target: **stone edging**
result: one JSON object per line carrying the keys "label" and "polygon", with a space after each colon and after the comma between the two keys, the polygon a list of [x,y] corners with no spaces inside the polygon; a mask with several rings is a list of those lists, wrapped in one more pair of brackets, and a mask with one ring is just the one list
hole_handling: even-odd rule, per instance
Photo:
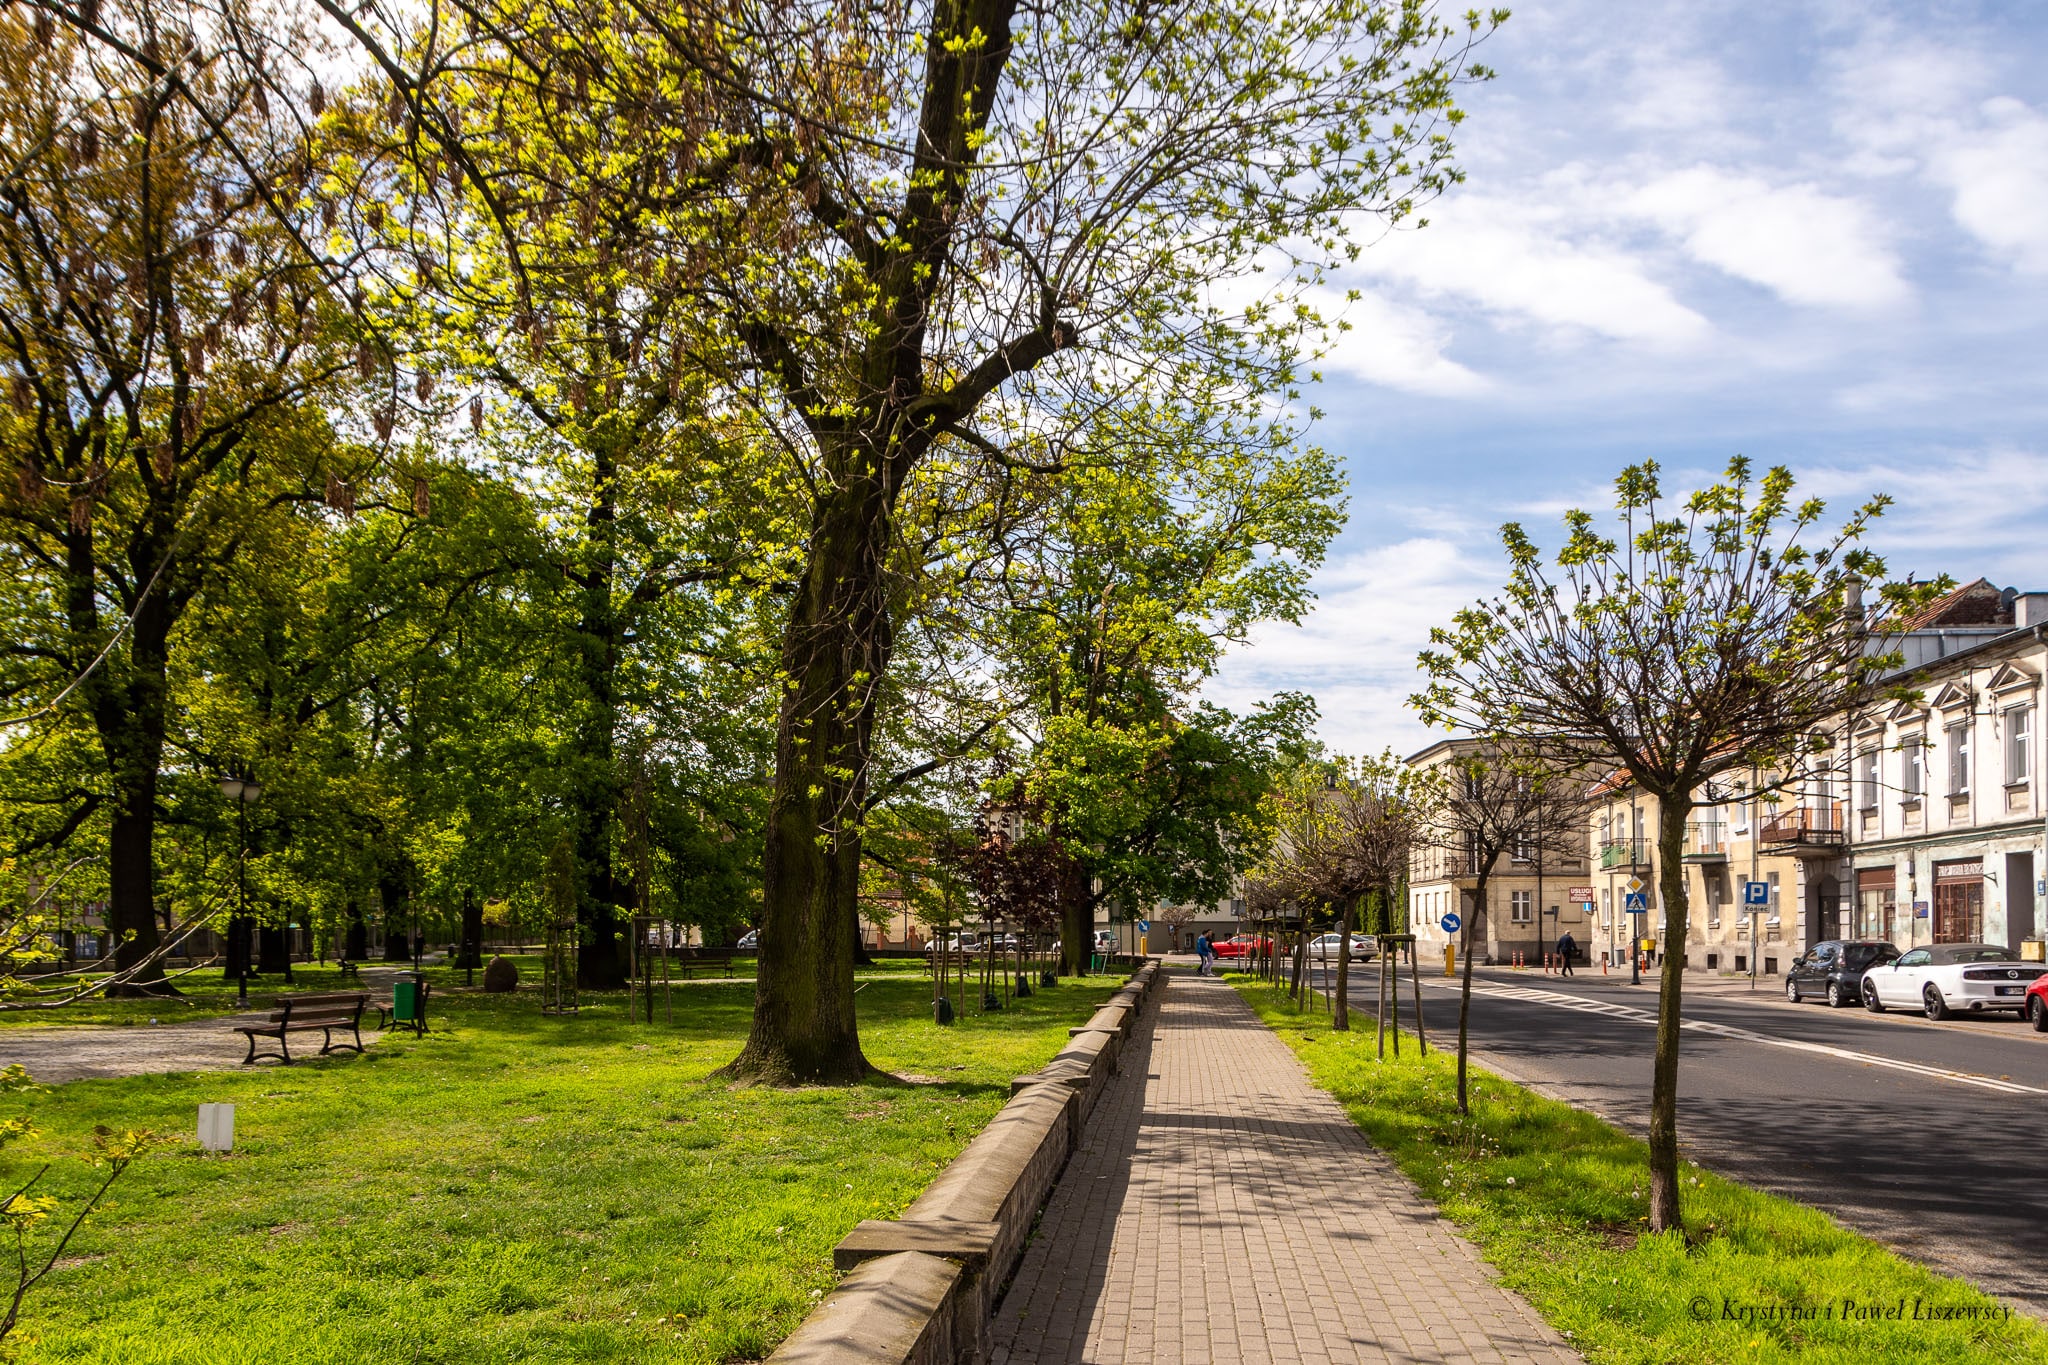
{"label": "stone edging", "polygon": [[988,1325],[996,1298],[1016,1267],[1037,1214],[1051,1193],[1141,1014],[1166,985],[1161,962],[1148,961],[1083,1026],[1070,1030],[1070,1043],[1045,1068],[1012,1081],[1012,1098],[897,1220],[863,1220],[834,1250],[834,1261],[845,1277],[768,1359],[787,1365],[970,1365],[988,1358]]}

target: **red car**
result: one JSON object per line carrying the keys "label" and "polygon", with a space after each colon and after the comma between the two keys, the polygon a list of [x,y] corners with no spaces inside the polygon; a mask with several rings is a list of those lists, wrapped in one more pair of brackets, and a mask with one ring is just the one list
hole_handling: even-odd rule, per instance
{"label": "red car", "polygon": [[2023,1015],[2032,1025],[2035,1031],[2048,1033],[2048,976],[2043,976],[2033,982],[2027,993]]}
{"label": "red car", "polygon": [[1255,952],[1263,953],[1270,949],[1270,941],[1262,937],[1247,935],[1239,935],[1229,939],[1212,943],[1213,950],[1218,958],[1243,958]]}

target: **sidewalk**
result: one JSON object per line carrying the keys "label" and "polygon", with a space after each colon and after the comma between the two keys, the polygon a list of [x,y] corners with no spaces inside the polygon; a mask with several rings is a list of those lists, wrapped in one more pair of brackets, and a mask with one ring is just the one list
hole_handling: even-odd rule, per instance
{"label": "sidewalk", "polygon": [[1570,1361],[1578,1358],[1523,1301],[1497,1285],[1477,1254],[1361,1135],[1332,1098],[1311,1086],[1300,1063],[1224,982],[1175,973],[1154,1022],[1141,1025],[1044,1214],[994,1323],[994,1365],[1113,1365],[1125,1361],[1196,1365],[1305,1362]]}
{"label": "sidewalk", "polygon": [[[22,1063],[36,1082],[54,1084],[76,1080],[184,1072],[241,1070],[248,1049],[247,1038],[233,1031],[237,1024],[264,1021],[264,1013],[250,1013],[155,1025],[8,1026],[0,1030],[0,1065]],[[293,1035],[294,1061],[318,1056],[319,1035]],[[382,1036],[366,1025],[361,1033],[364,1045],[372,1045]],[[257,1063],[262,1069],[280,1066],[276,1060]],[[274,1050],[274,1039],[262,1044]]]}

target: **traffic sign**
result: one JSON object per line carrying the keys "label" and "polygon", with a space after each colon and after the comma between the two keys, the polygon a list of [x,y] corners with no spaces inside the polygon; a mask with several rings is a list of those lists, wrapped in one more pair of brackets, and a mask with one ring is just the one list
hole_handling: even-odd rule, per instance
{"label": "traffic sign", "polygon": [[1454,911],[1444,914],[1440,922],[1441,928],[1447,933],[1457,932],[1461,925],[1461,919]]}
{"label": "traffic sign", "polygon": [[1743,885],[1743,905],[1748,906],[1767,906],[1769,902],[1769,883],[1761,881],[1746,881]]}
{"label": "traffic sign", "polygon": [[1140,919],[1137,923],[1137,928],[1139,932],[1149,932],[1149,920]]}
{"label": "traffic sign", "polygon": [[1634,914],[1647,914],[1648,906],[1647,896],[1640,892],[1630,892],[1624,899],[1624,908],[1627,913]]}
{"label": "traffic sign", "polygon": [[1625,889],[1631,893],[1639,893],[1644,890],[1645,884],[1639,877],[1632,876],[1625,884]]}
{"label": "traffic sign", "polygon": [[1587,886],[1574,886],[1568,888],[1567,899],[1573,902],[1590,905],[1595,900],[1595,891],[1593,887]]}

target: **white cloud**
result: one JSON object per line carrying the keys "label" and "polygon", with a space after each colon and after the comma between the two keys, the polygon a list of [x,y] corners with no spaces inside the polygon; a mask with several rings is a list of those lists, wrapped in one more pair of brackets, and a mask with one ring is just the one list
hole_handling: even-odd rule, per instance
{"label": "white cloud", "polygon": [[1679,238],[1692,258],[1768,289],[1795,304],[1857,308],[1883,307],[1903,301],[1909,294],[1895,255],[1883,242],[1865,205],[1806,184],[1776,187],[1757,177],[1701,166],[1661,176],[1622,197],[1623,210],[1641,215]]}
{"label": "white cloud", "polygon": [[[1249,644],[1231,655],[1209,693],[1224,705],[1245,706],[1280,689],[1306,690],[1317,698],[1321,714],[1319,732],[1325,743],[1342,752],[1376,751],[1390,745],[1406,753],[1427,743],[1430,735],[1406,706],[1406,698],[1422,685],[1415,661],[1433,626],[1449,625],[1453,613],[1500,585],[1502,569],[1474,555],[1481,547],[1423,535],[1333,560],[1317,578],[1317,609],[1299,626],[1270,626],[1259,629]],[[1479,541],[1481,532],[1475,527],[1468,540]]]}
{"label": "white cloud", "polygon": [[1533,204],[1461,195],[1443,205],[1429,227],[1390,234],[1361,254],[1357,267],[1371,275],[1405,281],[1426,296],[1461,298],[1492,312],[1549,326],[1659,347],[1682,347],[1703,339],[1711,330],[1707,320],[1680,302],[1624,249],[1589,238],[1568,242],[1557,230],[1555,215]]}
{"label": "white cloud", "polygon": [[1838,101],[1836,128],[1857,153],[1848,168],[1866,174],[1912,174],[1947,191],[1952,219],[1999,260],[2023,273],[2048,274],[2048,120],[2038,108],[2010,95],[1986,95],[1998,79],[1997,64],[1985,53],[1882,25],[1834,62],[1833,85]]}
{"label": "white cloud", "polygon": [[1933,153],[1932,176],[1953,191],[1952,213],[1957,223],[2021,272],[2048,273],[2048,119],[2019,100],[2002,97],[1986,101],[1980,108],[1982,124],[1957,132]]}
{"label": "white cloud", "polygon": [[1424,311],[1403,305],[1369,291],[1361,291],[1359,298],[1349,303],[1330,293],[1316,299],[1327,317],[1348,323],[1348,330],[1333,333],[1324,365],[1383,386],[1430,396],[1462,396],[1486,390],[1488,380],[1443,354],[1450,340],[1448,329]]}

